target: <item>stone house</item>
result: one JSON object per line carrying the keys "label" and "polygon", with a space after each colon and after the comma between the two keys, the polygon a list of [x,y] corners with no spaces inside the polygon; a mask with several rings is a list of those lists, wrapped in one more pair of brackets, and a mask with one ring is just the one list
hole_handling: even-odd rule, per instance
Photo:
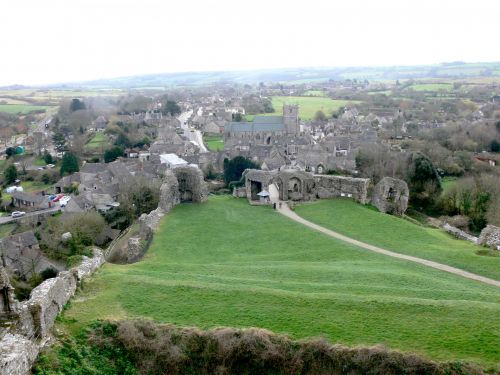
{"label": "stone house", "polygon": [[33,275],[33,271],[39,273],[47,268],[60,269],[60,267],[43,255],[39,247],[38,241],[32,230],[25,232],[8,236],[0,240],[0,254],[6,267],[10,269],[21,278],[28,279]]}
{"label": "stone house", "polygon": [[12,199],[14,206],[21,209],[32,210],[37,210],[46,209],[52,207],[53,203],[49,201],[48,196],[39,194],[32,194],[18,191],[12,192]]}

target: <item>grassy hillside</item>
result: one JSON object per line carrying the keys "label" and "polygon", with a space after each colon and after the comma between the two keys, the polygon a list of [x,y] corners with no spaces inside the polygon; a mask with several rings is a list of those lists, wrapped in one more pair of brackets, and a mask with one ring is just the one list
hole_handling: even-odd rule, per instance
{"label": "grassy hillside", "polygon": [[296,209],[297,214],[311,221],[359,240],[397,252],[416,256],[440,262],[495,279],[500,281],[500,257],[481,256],[476,254],[480,247],[465,241],[456,240],[442,230],[420,226],[393,216],[381,213],[369,207],[358,204],[350,200],[336,199],[338,200],[324,200],[308,204],[299,205]]}
{"label": "grassy hillside", "polygon": [[85,283],[84,291],[77,296],[61,320],[70,331],[78,332],[81,327],[96,319],[116,319],[145,317],[182,326],[196,326],[203,328],[226,326],[241,328],[255,326],[290,335],[294,338],[323,336],[332,341],[348,344],[382,344],[407,351],[414,351],[441,360],[461,359],[494,366],[500,354],[500,291],[495,288],[418,265],[382,256],[348,245],[306,228],[278,214],[268,207],[251,207],[245,200],[225,196],[212,198],[205,204],[185,204],[177,207],[163,220],[145,260],[131,265],[106,265],[94,278]]}

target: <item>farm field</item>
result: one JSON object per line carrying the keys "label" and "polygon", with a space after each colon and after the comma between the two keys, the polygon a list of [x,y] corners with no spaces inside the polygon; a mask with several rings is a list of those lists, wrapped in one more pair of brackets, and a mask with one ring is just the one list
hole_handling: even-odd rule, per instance
{"label": "farm field", "polygon": [[419,84],[415,84],[409,87],[410,88],[416,91],[452,91],[453,87],[453,83],[423,83]]}
{"label": "farm field", "polygon": [[308,120],[312,119],[317,111],[321,110],[329,117],[340,108],[350,104],[355,104],[359,102],[357,101],[336,100],[324,97],[309,97],[287,96],[289,97],[281,96],[272,96],[272,104],[276,112],[268,115],[281,115],[283,112],[283,104],[299,104],[299,117],[303,120]]}
{"label": "farm field", "polygon": [[49,106],[39,105],[23,104],[0,104],[0,112],[4,112],[14,114],[22,113],[20,114],[26,114],[33,111],[39,110],[43,110],[45,111],[53,107]]}
{"label": "farm field", "polygon": [[383,214],[374,209],[346,199],[338,199],[336,200],[324,200],[297,206],[296,213],[310,221],[361,241],[397,252],[415,256],[443,263],[491,278],[500,280],[500,257],[494,257],[477,255],[476,252],[482,248],[471,243],[455,239],[440,229],[419,226],[407,221],[387,214]]}
{"label": "farm field", "polygon": [[132,265],[105,265],[95,276],[87,281],[57,324],[75,334],[96,319],[148,318],[181,326],[216,327],[261,327],[296,338],[323,336],[331,341],[352,345],[371,345],[380,343],[392,348],[416,352],[437,360],[468,360],[492,367],[497,366],[500,353],[500,291],[496,288],[422,266],[372,253],[313,231],[278,214],[269,207],[249,206],[246,200],[219,195],[202,204],[185,204],[175,207],[163,220],[145,259]]}
{"label": "farm field", "polygon": [[221,151],[224,149],[224,143],[223,136],[204,136],[203,139],[206,146],[209,150],[214,152]]}
{"label": "farm field", "polygon": [[307,90],[309,91],[304,92],[303,96],[324,97],[326,97],[327,92],[320,90]]}

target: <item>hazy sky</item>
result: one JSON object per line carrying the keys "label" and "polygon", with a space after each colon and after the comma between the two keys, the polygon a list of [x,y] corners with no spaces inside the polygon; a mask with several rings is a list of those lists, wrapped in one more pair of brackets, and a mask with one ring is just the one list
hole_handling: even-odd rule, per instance
{"label": "hazy sky", "polygon": [[470,62],[500,60],[498,37],[499,0],[298,0],[78,0],[1,0],[0,5],[0,33],[1,37],[0,84],[36,84],[83,80],[149,73],[207,70],[231,70],[284,67],[320,66],[396,65],[427,64],[459,60]]}

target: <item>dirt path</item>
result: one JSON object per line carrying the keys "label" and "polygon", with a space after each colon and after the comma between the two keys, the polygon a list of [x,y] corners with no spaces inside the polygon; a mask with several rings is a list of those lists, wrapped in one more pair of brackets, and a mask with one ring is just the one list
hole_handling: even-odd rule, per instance
{"label": "dirt path", "polygon": [[283,201],[280,209],[278,202],[277,204],[277,211],[295,221],[332,237],[357,246],[377,253],[417,263],[443,271],[498,287],[500,287],[500,281],[495,280],[465,271],[454,267],[428,260],[412,256],[398,253],[387,250],[359,241],[313,223],[301,217],[291,210]]}

